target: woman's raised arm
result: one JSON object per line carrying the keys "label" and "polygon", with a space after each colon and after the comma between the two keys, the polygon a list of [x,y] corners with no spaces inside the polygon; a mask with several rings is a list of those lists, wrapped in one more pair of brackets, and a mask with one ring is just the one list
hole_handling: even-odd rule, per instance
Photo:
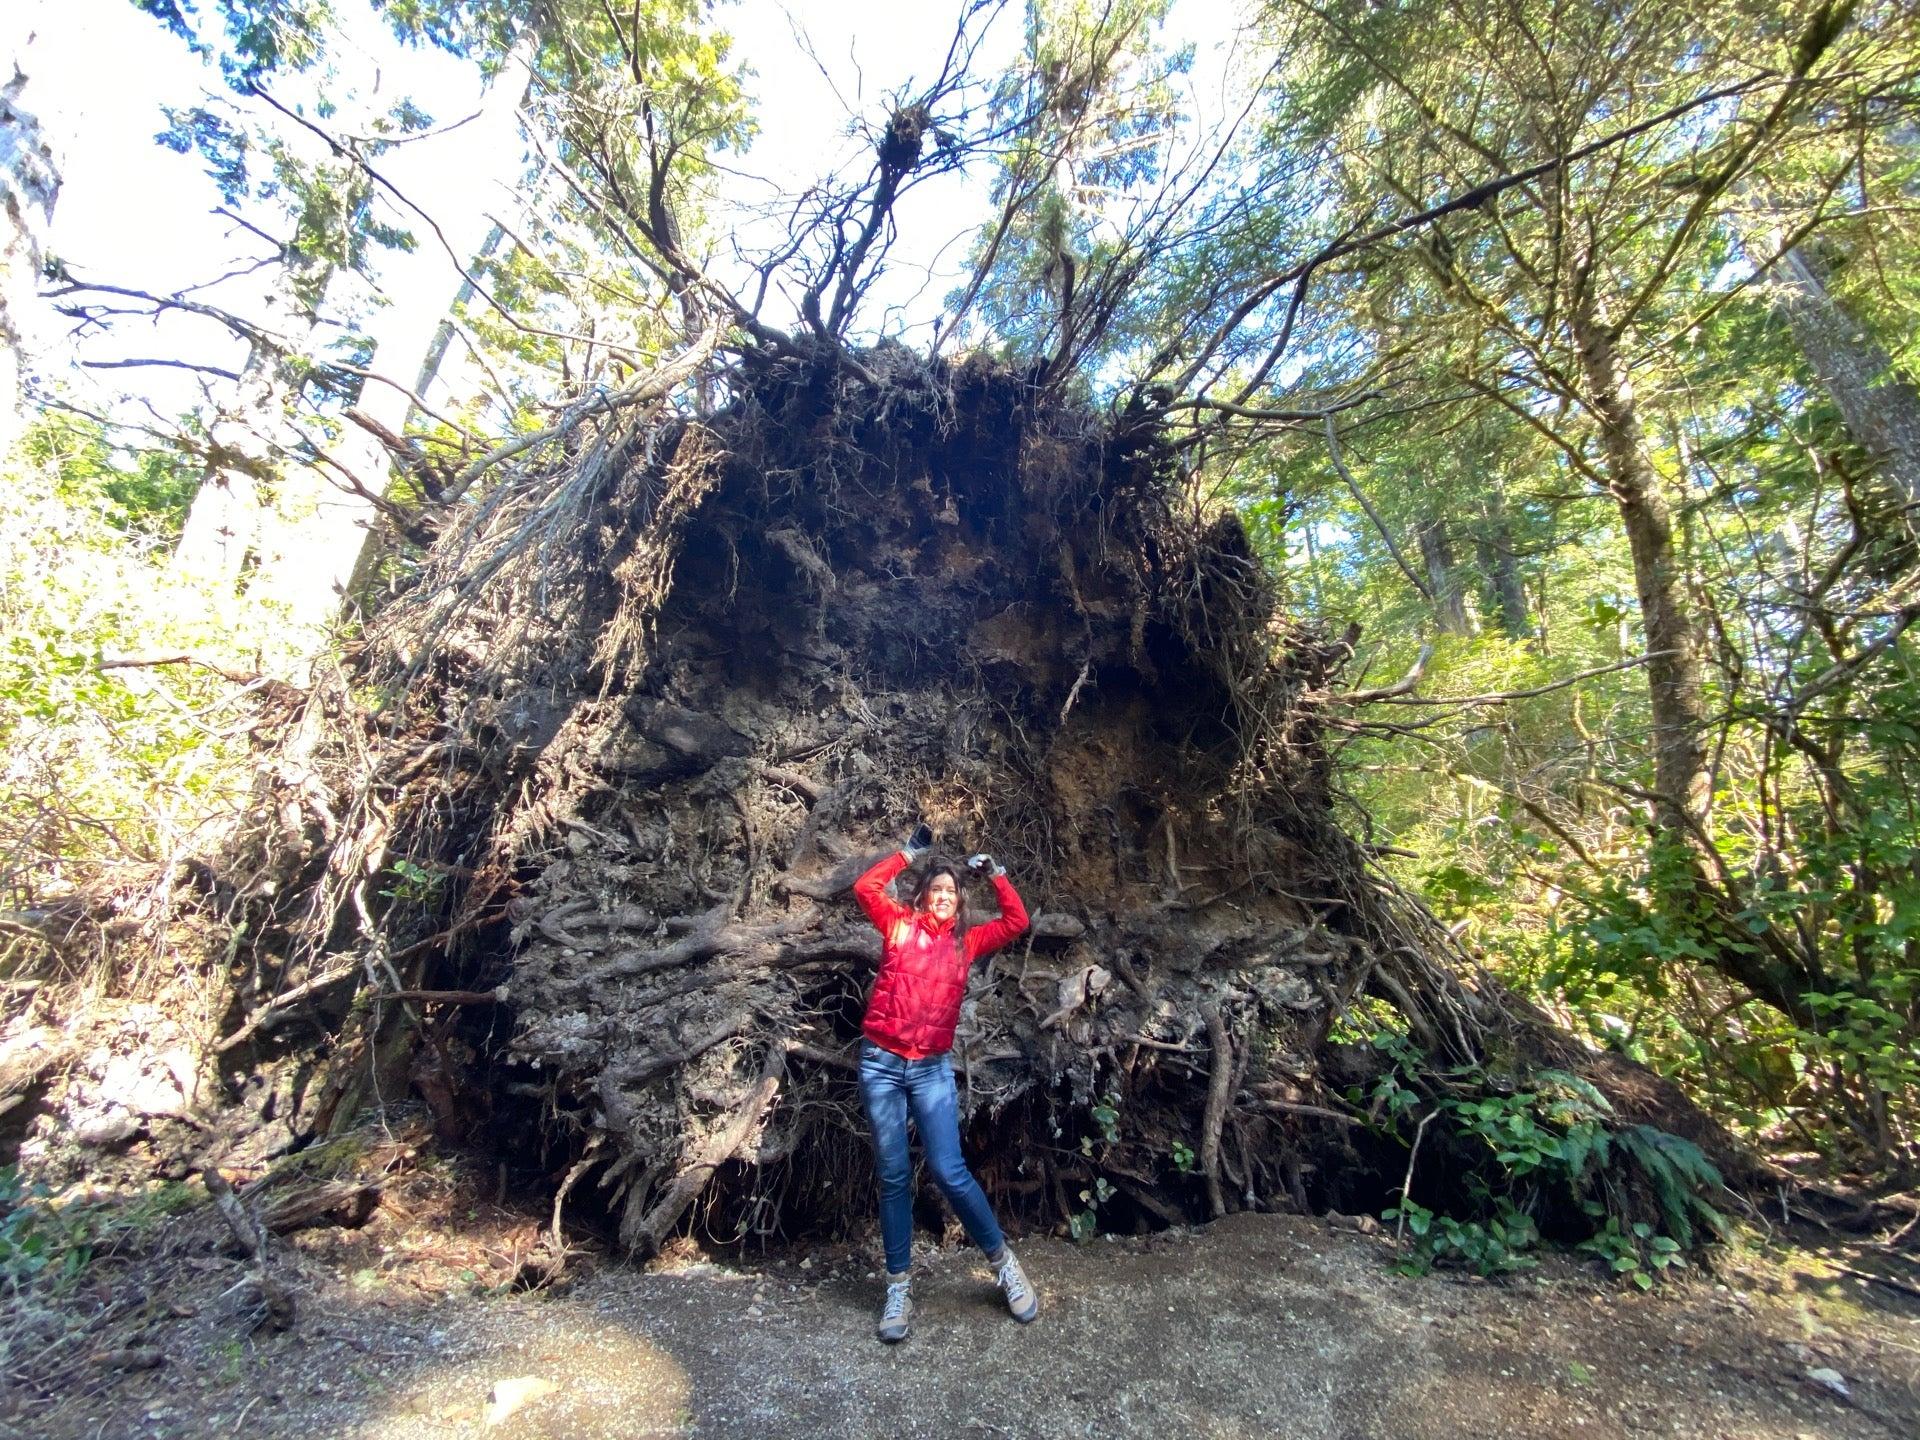
{"label": "woman's raised arm", "polygon": [[886,856],[866,871],[853,885],[854,897],[870,920],[884,936],[894,924],[911,913],[909,908],[887,894],[887,885],[931,846],[932,836],[930,828],[923,821],[916,828],[903,848]]}
{"label": "woman's raised arm", "polygon": [[976,872],[985,871],[990,874],[1002,911],[998,918],[973,927],[967,932],[967,952],[969,960],[977,959],[1005,946],[1029,928],[1029,917],[1021,897],[1007,876],[1006,870],[988,854],[978,854],[968,858],[968,867]]}

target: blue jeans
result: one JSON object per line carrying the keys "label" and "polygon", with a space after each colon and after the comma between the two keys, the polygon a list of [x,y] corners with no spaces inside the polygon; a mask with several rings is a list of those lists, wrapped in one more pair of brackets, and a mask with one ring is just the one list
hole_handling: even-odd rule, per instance
{"label": "blue jeans", "polygon": [[975,1244],[990,1257],[1000,1251],[1005,1241],[982,1189],[967,1167],[960,1148],[956,1091],[950,1059],[944,1054],[911,1061],[863,1039],[861,1053],[860,1084],[874,1146],[880,1197],[881,1225],[888,1271],[899,1275],[909,1269],[912,1229],[912,1190],[907,1123],[910,1109],[932,1176]]}

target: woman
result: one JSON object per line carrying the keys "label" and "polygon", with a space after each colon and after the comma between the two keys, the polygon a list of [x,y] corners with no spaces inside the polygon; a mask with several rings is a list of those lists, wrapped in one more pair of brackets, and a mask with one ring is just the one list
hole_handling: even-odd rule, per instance
{"label": "woman", "polygon": [[911,1178],[906,1119],[911,1111],[932,1175],[971,1237],[990,1261],[1014,1319],[1026,1324],[1037,1316],[1037,1298],[1006,1242],[985,1196],[962,1157],[950,1051],[972,962],[1006,945],[1028,927],[1028,915],[1004,868],[984,853],[968,858],[968,869],[991,876],[1002,912],[997,919],[969,927],[958,873],[944,864],[932,867],[920,883],[911,907],[888,895],[888,884],[931,849],[932,832],[923,822],[902,849],[874,864],[853,886],[855,897],[884,938],[883,956],[863,1021],[861,1088],[874,1143],[887,1271],[887,1293],[876,1333],[882,1342],[903,1341],[910,1327]]}

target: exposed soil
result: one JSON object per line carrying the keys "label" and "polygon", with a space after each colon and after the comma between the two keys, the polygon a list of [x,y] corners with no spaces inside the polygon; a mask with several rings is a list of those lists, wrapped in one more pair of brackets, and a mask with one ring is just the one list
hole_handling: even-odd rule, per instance
{"label": "exposed soil", "polygon": [[[1696,1140],[1736,1182],[1741,1163],[1671,1085],[1584,1052],[1466,966],[1439,922],[1375,871],[1336,818],[1323,727],[1353,640],[1287,624],[1237,526],[1185,514],[1163,438],[1072,407],[1036,408],[1017,374],[907,368],[870,394],[800,366],[705,426],[636,415],[569,444],[553,472],[525,473],[443,538],[352,665],[305,698],[221,864],[188,869],[208,976],[190,1026],[143,1002],[66,1021],[42,992],[0,1041],[1,1156],[62,1197],[36,1212],[54,1238],[46,1268],[0,1320],[0,1433],[55,1437],[1082,1434],[1910,1436],[1920,1432],[1920,1329],[1907,1290],[1817,1279],[1813,1256],[1648,1297],[1604,1287],[1571,1261],[1502,1286],[1394,1276],[1388,1240],[1271,1211],[1380,1207],[1406,1168],[1357,1105],[1381,1059],[1339,1023],[1359,1001],[1389,1011],[1430,1065],[1430,1094],[1509,1093],[1539,1064],[1589,1073],[1620,1125],[1649,1123]],[[873,1340],[870,1163],[847,1071],[878,943],[844,891],[922,816],[951,856],[986,847],[1010,864],[1037,918],[1029,936],[980,969],[956,1045],[971,1160],[1011,1229],[1042,1236],[1090,1218],[1071,1198],[1104,1181],[1098,1223],[1127,1237],[1022,1247],[1046,1301],[1039,1325],[1014,1326],[969,1255],[928,1250],[914,1339],[894,1350]],[[1480,1162],[1431,1132],[1411,1198],[1441,1207]],[[821,1236],[785,1258],[710,1260],[687,1236]],[[548,1217],[652,1262],[556,1255]],[[1646,1200],[1621,1162],[1605,1184],[1617,1220]],[[433,1115],[400,1135],[386,1128],[410,1094]],[[1586,1222],[1571,1183],[1542,1204]],[[195,1187],[214,1165],[226,1225]],[[453,1162],[426,1134],[488,1158]],[[77,1187],[122,1187],[94,1210]],[[1181,1222],[1245,1208],[1201,1233]],[[517,1192],[536,1215],[487,1202]]]}
{"label": "exposed soil", "polygon": [[[1007,865],[1035,917],[1029,933],[978,970],[956,1032],[963,1115],[977,1174],[1000,1213],[1033,1229],[1086,1220],[1072,1197],[1104,1180],[1102,1224],[1123,1232],[1247,1210],[1377,1209],[1398,1177],[1399,1146],[1366,1154],[1377,1115],[1353,1107],[1386,1060],[1351,1043],[1355,1006],[1407,1037],[1430,1096],[1512,1095],[1540,1068],[1577,1073],[1582,1103],[1692,1140],[1737,1187],[1749,1164],[1674,1086],[1592,1055],[1468,963],[1451,934],[1342,827],[1326,727],[1346,723],[1354,638],[1288,618],[1238,521],[1184,486],[1178,449],[1153,422],[1039,394],[1029,376],[979,360],[929,366],[885,345],[855,371],[783,359],[705,422],[665,413],[602,418],[448,529],[263,759],[248,820],[194,883],[221,1010],[206,1099],[252,1114],[266,1140],[236,1155],[244,1121],[188,1137],[194,1164],[241,1168],[343,1130],[395,1095],[425,1099],[445,1141],[512,1134],[511,1182],[615,1222],[619,1246],[644,1259],[694,1222],[822,1236],[865,1209],[866,1139],[849,1080],[880,941],[846,892],[923,818],[944,862],[986,849]],[[24,1159],[41,1175],[66,1129],[127,1142],[162,1103],[203,1126],[160,1056],[126,1055],[63,1092],[49,1079]],[[1661,1219],[1656,1192],[1626,1148],[1541,1194],[1548,1233],[1589,1225],[1587,1189],[1621,1222]],[[1486,1156],[1431,1132],[1413,1199],[1453,1209]],[[84,1155],[48,1183],[97,1175]]]}
{"label": "exposed soil", "polygon": [[1896,1290],[1833,1274],[1831,1257],[1805,1249],[1746,1255],[1649,1296],[1610,1287],[1566,1258],[1503,1284],[1393,1274],[1390,1240],[1321,1219],[1241,1213],[1204,1228],[1080,1244],[1031,1238],[1021,1252],[1045,1299],[1038,1323],[1013,1324],[975,1255],[926,1241],[917,1262],[915,1333],[897,1348],[871,1337],[878,1291],[868,1247],[822,1247],[771,1260],[714,1262],[682,1246],[647,1269],[596,1262],[563,1294],[504,1290],[532,1223],[484,1204],[450,1219],[388,1204],[361,1231],[304,1231],[275,1261],[298,1280],[299,1312],[291,1331],[247,1330],[241,1260],[195,1252],[121,1274],[147,1287],[138,1313],[73,1356],[52,1387],[0,1392],[0,1434],[49,1437],[498,1437],[502,1440],[656,1436],[1281,1435],[1335,1439],[1504,1436],[1908,1437],[1920,1432],[1920,1305]]}

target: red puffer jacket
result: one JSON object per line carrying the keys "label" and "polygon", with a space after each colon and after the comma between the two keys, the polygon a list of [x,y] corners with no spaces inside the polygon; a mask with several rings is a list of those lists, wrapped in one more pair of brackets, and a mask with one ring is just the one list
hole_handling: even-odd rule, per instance
{"label": "red puffer jacket", "polygon": [[1006,876],[993,877],[1001,910],[999,918],[971,927],[958,938],[952,920],[942,922],[887,895],[885,887],[909,865],[905,855],[896,851],[869,869],[853,886],[856,899],[883,937],[884,950],[863,1023],[865,1036],[884,1048],[911,1060],[944,1053],[951,1049],[972,962],[1004,946],[1026,929],[1030,920],[1019,895]]}

